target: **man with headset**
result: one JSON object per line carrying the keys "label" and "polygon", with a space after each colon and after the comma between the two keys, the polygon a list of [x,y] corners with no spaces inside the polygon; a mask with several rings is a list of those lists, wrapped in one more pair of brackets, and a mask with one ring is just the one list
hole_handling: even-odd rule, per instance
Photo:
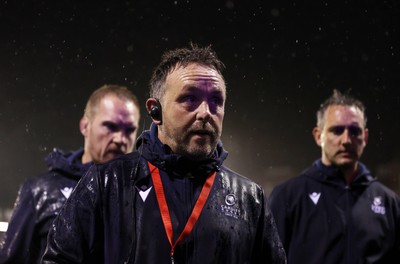
{"label": "man with headset", "polygon": [[137,152],[124,156],[106,164],[93,167],[78,185],[63,209],[54,222],[48,238],[48,247],[43,258],[43,263],[226,263],[234,264],[253,263],[286,263],[286,257],[262,188],[251,180],[234,172],[222,164],[227,155],[220,140],[226,97],[226,86],[221,72],[224,66],[210,46],[201,48],[192,43],[191,47],[168,51],[163,55],[162,60],[154,72],[150,84],[150,97],[145,104],[153,121],[150,131],[145,131],[138,140]]}

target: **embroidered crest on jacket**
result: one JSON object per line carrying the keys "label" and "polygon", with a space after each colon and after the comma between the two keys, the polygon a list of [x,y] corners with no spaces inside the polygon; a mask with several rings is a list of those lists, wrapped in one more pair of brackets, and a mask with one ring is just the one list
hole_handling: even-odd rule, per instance
{"label": "embroidered crest on jacket", "polygon": [[382,198],[381,196],[377,196],[376,198],[375,196],[371,206],[371,210],[375,213],[385,215],[386,210],[385,209],[384,205],[382,203]]}

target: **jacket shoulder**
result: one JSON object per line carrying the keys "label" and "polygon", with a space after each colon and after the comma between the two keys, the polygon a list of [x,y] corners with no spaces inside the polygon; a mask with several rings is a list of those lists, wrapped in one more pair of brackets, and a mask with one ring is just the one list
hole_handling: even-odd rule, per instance
{"label": "jacket shoulder", "polygon": [[104,163],[100,164],[96,164],[91,168],[89,170],[88,174],[91,176],[96,175],[100,176],[100,180],[101,180],[111,173],[115,175],[115,173],[119,175],[119,177],[107,177],[108,182],[109,181],[114,179],[120,181],[130,181],[135,175],[137,170],[140,169],[139,166],[140,155],[137,151],[132,153],[129,153]]}
{"label": "jacket shoulder", "polygon": [[32,194],[36,194],[40,192],[50,192],[56,188],[59,188],[69,186],[73,186],[79,181],[66,175],[59,171],[49,171],[38,175],[32,178],[27,179],[23,182],[21,186],[21,190],[26,190],[24,191],[31,190]]}
{"label": "jacket shoulder", "polygon": [[244,187],[249,187],[254,188],[264,193],[264,191],[260,184],[259,184],[247,177],[225,166],[221,166],[221,175],[227,179],[232,184],[237,184]]}
{"label": "jacket shoulder", "polygon": [[370,195],[379,196],[384,196],[394,201],[395,202],[400,204],[400,198],[399,194],[381,182],[377,180],[374,181],[372,181],[369,185],[368,192],[372,193],[374,193]]}

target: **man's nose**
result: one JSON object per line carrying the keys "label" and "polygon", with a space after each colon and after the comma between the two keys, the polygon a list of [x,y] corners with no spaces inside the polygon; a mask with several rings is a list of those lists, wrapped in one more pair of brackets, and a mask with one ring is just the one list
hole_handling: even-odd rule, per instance
{"label": "man's nose", "polygon": [[203,101],[199,106],[198,111],[198,115],[197,113],[198,119],[199,119],[203,121],[205,124],[210,119],[211,115],[211,113],[209,105],[207,101]]}
{"label": "man's nose", "polygon": [[347,128],[343,131],[342,138],[342,143],[345,144],[350,144],[352,141],[352,137],[348,128]]}
{"label": "man's nose", "polygon": [[119,131],[114,133],[114,137],[113,138],[114,142],[121,144],[126,144],[127,140],[127,138],[124,132],[123,131]]}

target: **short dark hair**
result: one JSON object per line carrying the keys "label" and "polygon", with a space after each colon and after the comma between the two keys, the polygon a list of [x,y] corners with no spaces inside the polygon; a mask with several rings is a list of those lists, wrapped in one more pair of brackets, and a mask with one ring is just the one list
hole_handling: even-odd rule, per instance
{"label": "short dark hair", "polygon": [[214,68],[221,76],[223,79],[222,72],[226,66],[218,59],[216,52],[212,49],[210,45],[204,47],[200,47],[196,44],[190,42],[190,46],[187,48],[181,48],[173,50],[167,51],[162,55],[162,59],[158,66],[154,70],[150,82],[150,97],[161,99],[165,92],[165,82],[168,74],[172,72],[176,68],[179,66],[183,66],[184,67],[191,63],[197,63]]}
{"label": "short dark hair", "polygon": [[99,88],[94,91],[90,96],[86,104],[86,106],[84,110],[84,116],[91,118],[95,115],[95,108],[104,97],[109,94],[113,94],[120,98],[124,100],[133,102],[137,107],[140,113],[140,105],[138,100],[136,96],[125,86],[118,85],[114,84],[105,84]]}
{"label": "short dark hair", "polygon": [[367,121],[366,112],[365,114],[366,109],[364,105],[360,100],[353,97],[347,93],[342,93],[338,90],[334,88],[332,95],[328,98],[321,104],[319,109],[317,112],[317,127],[322,127],[324,124],[324,115],[328,107],[334,105],[354,106],[357,108],[363,113],[364,117],[364,126],[366,126]]}

